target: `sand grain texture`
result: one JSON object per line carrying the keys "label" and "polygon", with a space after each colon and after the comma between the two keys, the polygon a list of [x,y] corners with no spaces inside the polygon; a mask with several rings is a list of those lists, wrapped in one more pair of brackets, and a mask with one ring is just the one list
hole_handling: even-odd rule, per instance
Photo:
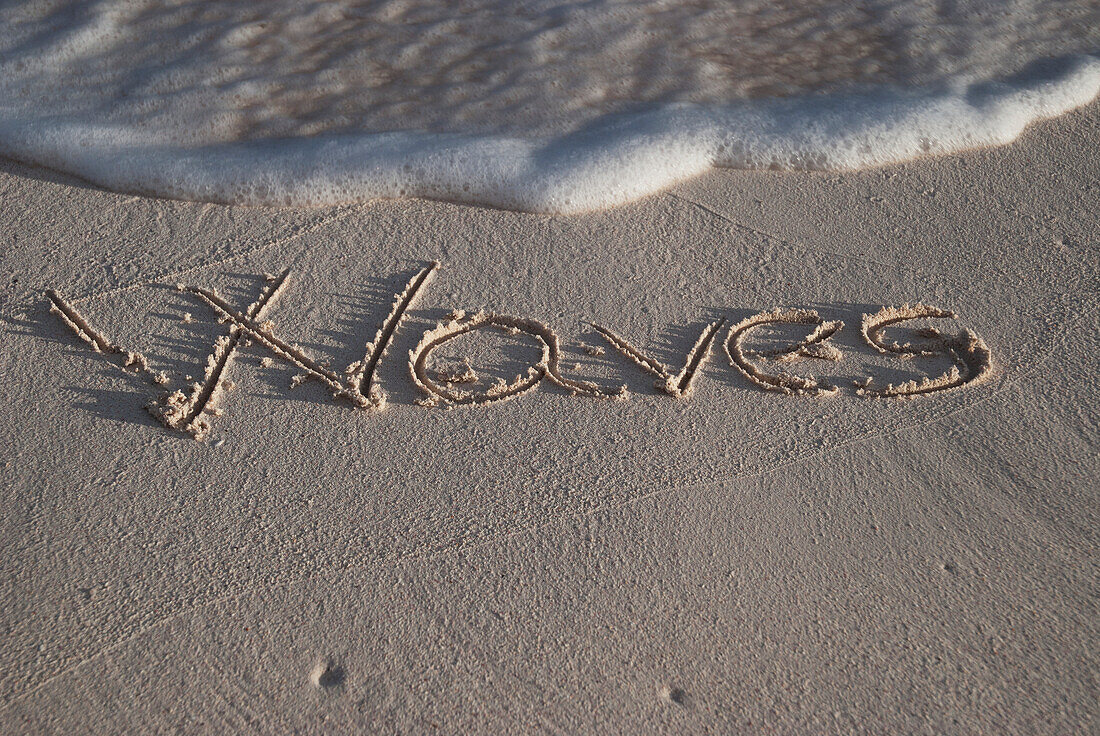
{"label": "sand grain texture", "polygon": [[[1097,375],[1100,105],[1036,126],[1011,147],[844,175],[720,171],[632,205],[596,215],[550,217],[406,200],[315,210],[250,209],[131,198],[9,163],[0,170],[0,266],[3,619],[0,653],[0,731],[7,733],[113,732],[796,733],[1087,733],[1096,726],[1097,677],[1098,379]],[[154,397],[202,382],[211,356],[221,388],[202,441],[162,425],[143,408]],[[742,360],[789,386],[827,380],[835,396],[792,395],[755,386],[723,354],[731,327],[780,305],[818,316],[804,324],[753,327],[738,344]],[[867,326],[864,316],[920,302],[958,316]],[[416,377],[477,406],[429,406],[409,371]],[[477,402],[518,375],[534,381],[510,401]],[[873,391],[940,388],[981,374],[982,381],[908,400]],[[262,314],[246,311],[285,268],[291,275]],[[458,330],[488,316],[513,316],[492,329]],[[80,318],[51,314],[51,288]],[[126,351],[144,356],[144,370],[118,370]],[[418,344],[438,340],[417,370]],[[404,297],[434,261],[439,270]],[[287,390],[303,370],[315,379]]]}

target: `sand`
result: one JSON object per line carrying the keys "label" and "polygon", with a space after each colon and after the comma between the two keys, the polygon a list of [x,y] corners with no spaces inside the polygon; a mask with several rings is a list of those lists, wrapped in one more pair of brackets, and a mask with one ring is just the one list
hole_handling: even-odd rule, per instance
{"label": "sand", "polygon": [[[846,174],[717,171],[634,204],[589,215],[541,216],[409,199],[308,210],[228,207],[124,196],[9,161],[0,165],[3,552],[0,730],[6,733],[521,733],[1089,733],[1097,718],[1098,369],[1100,201],[1100,103],[1032,128],[1013,146]],[[878,327],[921,303],[957,315]],[[165,403],[177,390],[191,419],[163,424]],[[776,308],[796,314],[781,328],[750,326]],[[85,324],[56,313],[60,301]]]}

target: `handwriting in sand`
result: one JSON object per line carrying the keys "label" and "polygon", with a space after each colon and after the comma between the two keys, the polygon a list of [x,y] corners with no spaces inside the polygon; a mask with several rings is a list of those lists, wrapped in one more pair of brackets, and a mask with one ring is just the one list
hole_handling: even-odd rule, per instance
{"label": "handwriting in sand", "polygon": [[[223,375],[243,340],[250,340],[265,347],[274,359],[286,362],[299,371],[292,385],[311,379],[324,385],[334,397],[364,411],[378,411],[386,407],[386,395],[376,383],[377,370],[410,308],[440,267],[436,261],[415,274],[395,297],[391,309],[361,357],[338,374],[277,333],[275,325],[264,314],[288,282],[289,271],[269,277],[257,299],[242,311],[211,290],[193,286],[178,286],[205,304],[220,322],[229,326],[226,333],[217,339],[208,358],[203,380],[181,389],[168,390],[169,376],[151,369],[146,358],[109,340],[55,291],[48,292],[52,311],[86,344],[124,370],[144,376],[163,390],[146,408],[167,427],[203,440],[208,434],[226,390],[233,385]],[[546,381],[576,396],[622,400],[628,397],[625,386],[611,388],[565,375],[559,338],[552,328],[532,318],[481,311],[470,315],[458,309],[423,334],[407,360],[410,378],[423,395],[418,403],[425,406],[488,405],[533,392]],[[789,373],[784,366],[799,360],[841,361],[843,353],[829,341],[845,326],[842,321],[825,321],[815,310],[783,308],[765,311],[728,326],[720,345],[730,365],[752,384],[764,390],[788,395],[835,396],[842,387],[819,377]],[[912,397],[953,390],[981,381],[991,373],[991,353],[983,340],[968,329],[946,334],[932,327],[919,330],[920,344],[890,342],[882,332],[888,327],[908,320],[957,317],[953,312],[921,303],[887,308],[863,316],[859,331],[864,343],[878,352],[904,358],[937,356],[948,359],[952,366],[941,375],[876,387],[868,380],[856,381],[852,393],[866,397]],[[429,371],[431,353],[445,344],[471,332],[488,329],[530,338],[542,351],[525,372],[480,391],[466,387],[479,379],[469,364],[458,371]],[[691,395],[695,381],[727,322],[722,319],[706,324],[676,373],[605,326],[592,324],[594,331],[639,369],[655,377],[655,390],[678,399]],[[747,335],[767,325],[798,325],[809,330],[803,339],[782,346],[756,350],[747,348]],[[590,353],[603,353],[603,348],[585,347]]]}

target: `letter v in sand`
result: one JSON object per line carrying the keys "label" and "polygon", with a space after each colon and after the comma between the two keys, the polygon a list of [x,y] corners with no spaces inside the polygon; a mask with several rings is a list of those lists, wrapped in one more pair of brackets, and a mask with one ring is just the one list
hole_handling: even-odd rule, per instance
{"label": "letter v in sand", "polygon": [[655,388],[674,397],[689,397],[694,387],[693,381],[709,355],[714,341],[725,320],[719,319],[705,327],[689,352],[679,373],[673,375],[670,369],[642,352],[620,336],[608,329],[596,324],[592,324],[593,328],[617,350],[645,371],[657,377]]}

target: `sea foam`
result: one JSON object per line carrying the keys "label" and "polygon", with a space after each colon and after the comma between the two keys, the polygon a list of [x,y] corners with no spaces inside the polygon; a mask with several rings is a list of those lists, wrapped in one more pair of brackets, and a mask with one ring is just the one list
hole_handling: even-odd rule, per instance
{"label": "sea foam", "polygon": [[1100,94],[1100,57],[1080,52],[1100,47],[1096,9],[1089,2],[1020,3],[1013,13],[931,12],[924,3],[835,3],[489,2],[396,2],[254,3],[29,2],[0,6],[0,153],[71,173],[114,190],[188,199],[255,205],[321,205],[380,197],[416,196],[540,212],[575,212],[621,205],[713,167],[848,170],[1013,141],[1029,123],[1083,106]]}

